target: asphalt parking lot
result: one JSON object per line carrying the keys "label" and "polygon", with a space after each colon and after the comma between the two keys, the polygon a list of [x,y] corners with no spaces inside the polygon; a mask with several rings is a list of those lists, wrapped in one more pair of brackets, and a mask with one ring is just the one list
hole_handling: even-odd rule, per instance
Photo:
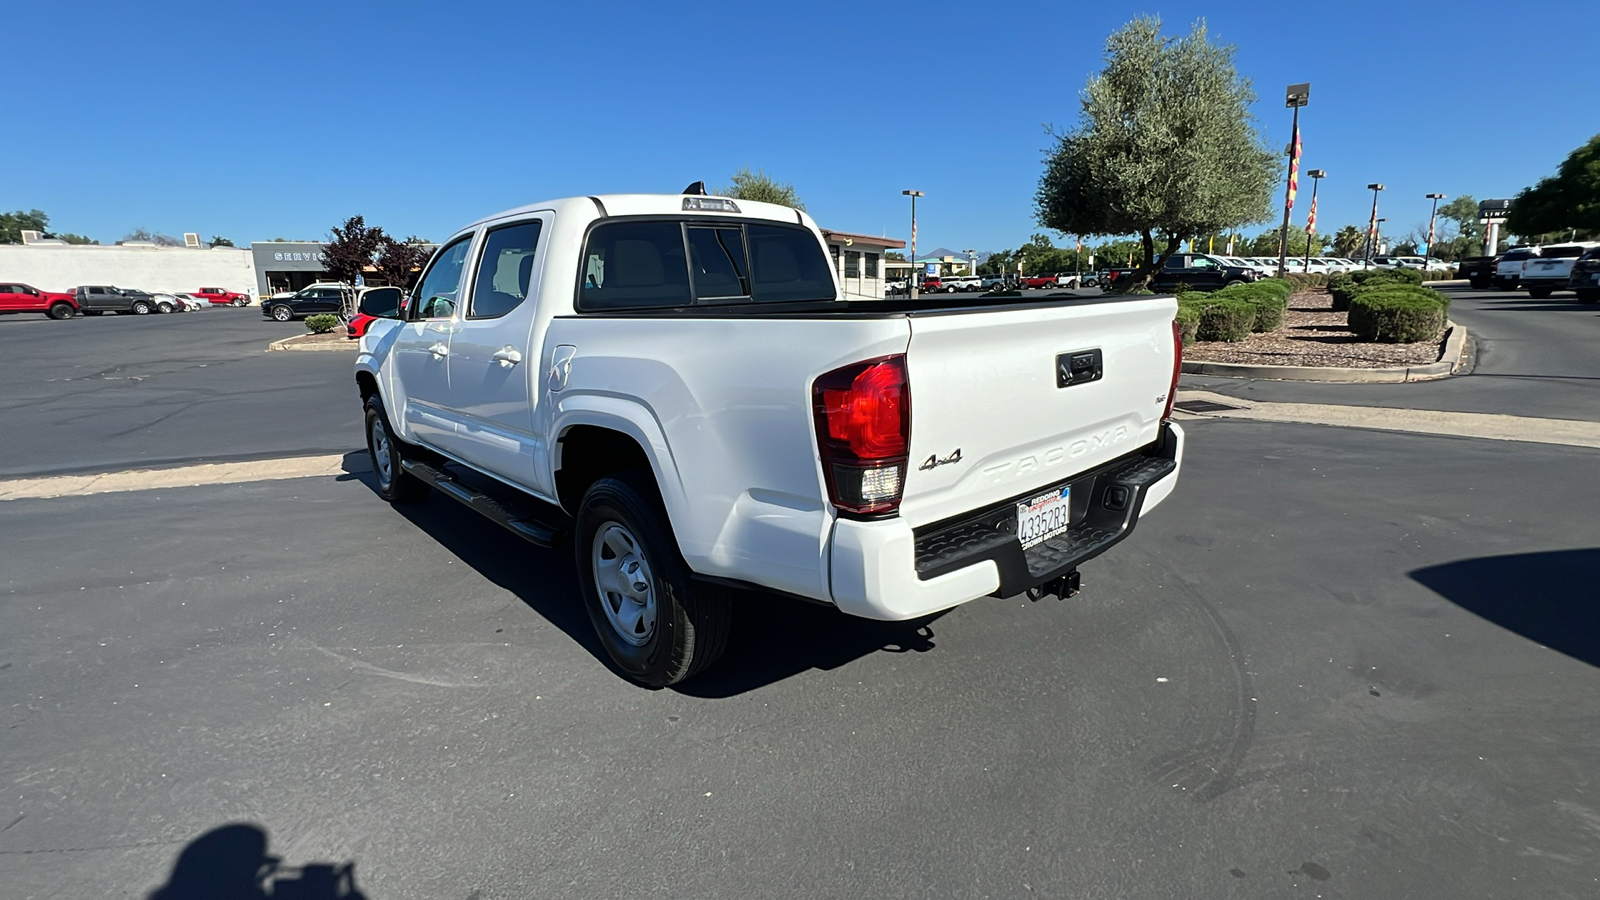
{"label": "asphalt parking lot", "polygon": [[[261,353],[302,326],[267,323],[255,309],[134,320],[0,321],[8,422],[0,477],[349,451],[342,476],[0,502],[6,561],[0,605],[0,780],[0,880],[6,897],[145,896],[171,878],[198,837],[231,822],[262,830],[288,866],[352,863],[360,890],[377,898],[634,897],[1591,897],[1600,891],[1600,800],[1591,781],[1600,732],[1600,635],[1597,449],[1225,419],[1194,419],[1180,489],[1119,548],[1083,567],[1084,593],[1068,601],[981,600],[926,621],[885,625],[754,594],[738,613],[731,650],[711,673],[668,691],[643,691],[611,673],[582,613],[566,553],[537,550],[442,498],[395,510],[370,490],[348,353]],[[1204,385],[1237,393],[1308,392],[1312,402],[1453,408],[1477,401],[1507,414],[1586,418],[1600,397],[1593,306],[1459,295],[1451,315],[1483,334],[1477,373],[1431,386]]]}

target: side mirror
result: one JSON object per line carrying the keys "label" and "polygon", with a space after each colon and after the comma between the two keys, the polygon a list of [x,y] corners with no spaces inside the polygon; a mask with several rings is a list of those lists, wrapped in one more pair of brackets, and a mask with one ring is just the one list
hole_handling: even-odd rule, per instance
{"label": "side mirror", "polygon": [[400,318],[402,293],[397,290],[370,290],[363,295],[357,309],[363,314],[374,317],[396,319]]}

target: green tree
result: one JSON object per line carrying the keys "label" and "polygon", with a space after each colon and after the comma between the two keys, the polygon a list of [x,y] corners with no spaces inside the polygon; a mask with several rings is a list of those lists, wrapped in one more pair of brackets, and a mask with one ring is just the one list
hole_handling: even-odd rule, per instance
{"label": "green tree", "polygon": [[1526,237],[1553,235],[1564,239],[1574,232],[1584,235],[1600,234],[1600,135],[1596,135],[1584,145],[1572,151],[1560,165],[1555,175],[1542,179],[1516,196],[1505,223],[1507,231]]}
{"label": "green tree", "polygon": [[884,252],[883,258],[887,261],[905,262],[906,258],[905,254],[898,251],[891,251],[893,250]]}
{"label": "green tree", "polygon": [[1333,239],[1334,256],[1352,259],[1362,255],[1366,237],[1365,231],[1353,225],[1346,225],[1338,230]]}
{"label": "green tree", "polygon": [[68,244],[77,245],[97,245],[101,242],[83,235],[71,233],[52,233],[51,236]]}
{"label": "green tree", "polygon": [[[1106,67],[1086,84],[1078,127],[1058,137],[1036,195],[1038,222],[1061,233],[1096,235],[1139,235],[1141,248],[1139,273],[1122,283],[1132,290],[1147,284],[1156,258],[1174,252],[1186,238],[1267,219],[1271,214],[1273,189],[1282,165],[1253,125],[1249,107],[1257,98],[1248,80],[1237,75],[1233,46],[1211,43],[1202,20],[1183,38],[1163,38],[1160,18],[1140,17],[1109,37],[1106,47]],[[1158,254],[1158,237],[1166,247]]]}
{"label": "green tree", "polygon": [[235,247],[235,244],[228,238],[220,236],[215,236],[211,239],[210,243],[212,247]]}
{"label": "green tree", "polygon": [[42,210],[34,209],[29,211],[18,210],[10,213],[0,213],[0,244],[18,244],[22,242],[21,231],[26,230],[46,232],[49,218]]}
{"label": "green tree", "polygon": [[747,166],[732,175],[732,185],[717,189],[714,193],[731,198],[778,204],[804,211],[806,207],[800,200],[793,186],[773,179],[760,170],[752,172]]}

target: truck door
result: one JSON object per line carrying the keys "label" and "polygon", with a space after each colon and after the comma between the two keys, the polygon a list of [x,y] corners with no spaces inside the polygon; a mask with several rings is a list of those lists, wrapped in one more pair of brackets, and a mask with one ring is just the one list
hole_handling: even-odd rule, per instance
{"label": "truck door", "polygon": [[0,311],[8,311],[22,309],[25,298],[20,285],[8,284],[0,284]]}
{"label": "truck door", "polygon": [[457,448],[462,459],[541,495],[552,496],[550,486],[538,483],[538,473],[548,471],[546,442],[534,429],[541,347],[531,345],[542,256],[540,238],[546,222],[542,217],[489,226],[479,244],[470,293],[456,330],[451,339],[449,367],[451,407],[457,418]]}
{"label": "truck door", "polygon": [[418,285],[408,320],[403,323],[391,351],[391,358],[396,371],[396,396],[391,398],[390,410],[400,418],[411,439],[450,453],[455,452],[456,425],[454,415],[450,411],[448,364],[451,337],[457,325],[457,307],[472,239],[472,234],[460,238],[437,253]]}

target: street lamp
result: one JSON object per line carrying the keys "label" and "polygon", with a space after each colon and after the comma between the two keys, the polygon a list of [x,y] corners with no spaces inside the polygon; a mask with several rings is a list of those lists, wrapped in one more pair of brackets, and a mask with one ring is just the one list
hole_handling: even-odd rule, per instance
{"label": "street lamp", "polygon": [[924,192],[917,190],[903,190],[902,194],[911,197],[911,232],[910,259],[911,267],[908,278],[909,295],[912,300],[916,299],[919,294],[916,267],[916,221],[915,210],[916,198],[924,196]]}
{"label": "street lamp", "polygon": [[1307,228],[1306,250],[1304,271],[1309,274],[1309,260],[1311,253],[1313,236],[1315,229],[1315,216],[1317,205],[1317,197],[1320,180],[1327,175],[1324,169],[1312,169],[1307,173],[1313,180],[1313,194]]}
{"label": "street lamp", "polygon": [[967,249],[963,251],[967,256],[969,263],[968,275],[976,275],[976,267],[975,250],[971,249]]}
{"label": "street lamp", "polygon": [[1441,193],[1431,193],[1424,196],[1433,201],[1427,241],[1423,251],[1425,269],[1435,238],[1435,227],[1438,201],[1447,197]]}
{"label": "street lamp", "polygon": [[1372,183],[1366,187],[1374,192],[1372,211],[1370,221],[1366,255],[1363,261],[1363,268],[1370,266],[1371,258],[1374,254],[1377,232],[1377,224],[1380,220],[1377,217],[1378,192],[1385,190],[1385,185],[1378,183]]}
{"label": "street lamp", "polygon": [[1299,108],[1308,105],[1310,83],[1290,84],[1286,90],[1286,107],[1293,109],[1292,137],[1288,149],[1289,164],[1285,198],[1285,206],[1280,235],[1280,255],[1277,273],[1280,277],[1286,274],[1287,237],[1294,197],[1297,188],[1299,157],[1298,114]]}
{"label": "street lamp", "polygon": [[1375,254],[1379,252],[1377,249],[1379,241],[1381,238],[1381,225],[1389,220],[1386,217],[1376,218],[1373,241],[1373,251]]}

